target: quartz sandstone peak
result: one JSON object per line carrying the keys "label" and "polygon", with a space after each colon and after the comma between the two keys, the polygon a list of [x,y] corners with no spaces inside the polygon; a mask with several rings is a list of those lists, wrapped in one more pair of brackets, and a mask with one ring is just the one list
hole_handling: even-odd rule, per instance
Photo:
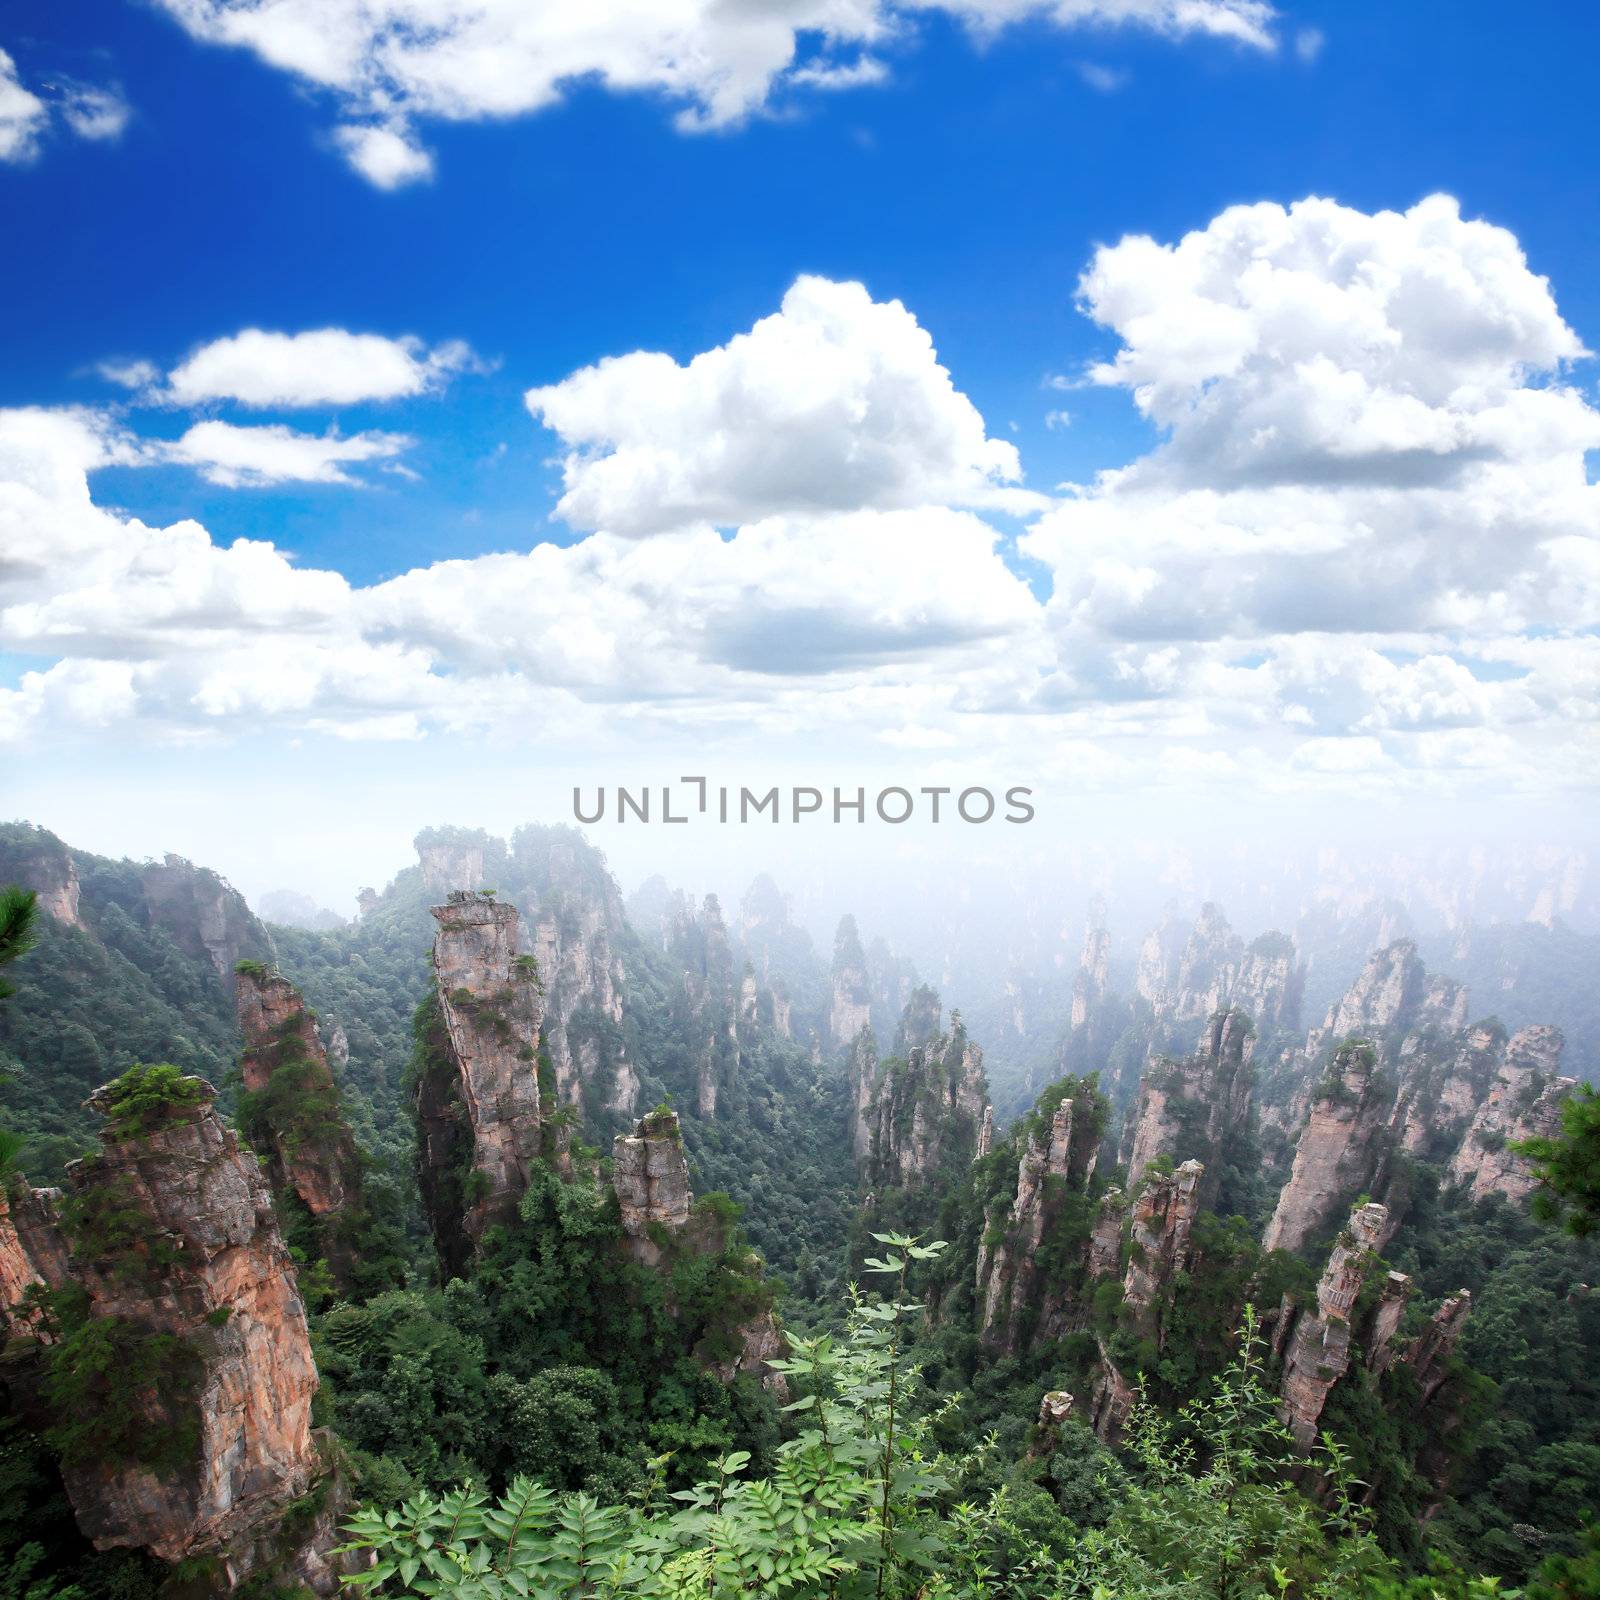
{"label": "quartz sandstone peak", "polygon": [[655,1266],[663,1258],[659,1234],[678,1235],[689,1225],[692,1199],[687,1164],[677,1113],[662,1108],[639,1120],[633,1133],[614,1137],[612,1159],[612,1185],[618,1199],[622,1226],[630,1252],[642,1265]]}
{"label": "quartz sandstone peak", "polygon": [[[717,1213],[695,1207],[679,1120],[675,1111],[662,1106],[639,1120],[631,1134],[618,1134],[613,1141],[611,1184],[617,1198],[622,1229],[629,1255],[644,1268],[659,1268],[680,1252],[702,1256],[722,1256],[731,1244],[726,1226]],[[769,1304],[764,1304],[731,1330],[714,1355],[696,1351],[723,1382],[749,1372],[782,1399],[788,1396],[784,1378],[768,1363],[787,1354],[788,1346]],[[751,1251],[740,1270],[758,1276],[761,1262]]]}
{"label": "quartz sandstone peak", "polygon": [[1578,1081],[1557,1073],[1564,1042],[1559,1030],[1542,1024],[1520,1029],[1508,1042],[1493,1085],[1477,1111],[1450,1164],[1447,1175],[1451,1182],[1464,1184],[1473,1200],[1496,1192],[1515,1204],[1525,1201],[1538,1185],[1530,1162],[1514,1148],[1531,1137],[1553,1137],[1561,1131],[1562,1105]]}
{"label": "quartz sandstone peak", "polygon": [[[1052,1107],[1048,1097],[1021,1130],[1016,1178],[1009,1209],[989,1216],[975,1265],[975,1293],[979,1308],[979,1334],[986,1346],[1016,1354],[1029,1344],[1058,1337],[1083,1321],[1085,1306],[1066,1297],[1061,1282],[1052,1282],[1040,1261],[1041,1247],[1064,1210],[1087,1191],[1096,1164],[1099,1130],[1093,1099],[1055,1090],[1060,1097]],[[1115,1228],[1120,1239],[1120,1210]]]}
{"label": "quartz sandstone peak", "polygon": [[468,1240],[476,1244],[490,1225],[512,1221],[542,1147],[542,1123],[538,1068],[543,1002],[534,959],[518,955],[518,910],[487,895],[459,891],[431,911],[438,925],[432,955],[440,1011],[471,1134],[471,1176],[463,1227]]}
{"label": "quartz sandstone peak", "polygon": [[921,1186],[944,1170],[967,1165],[976,1153],[989,1097],[981,1049],[968,1038],[958,1012],[951,1015],[949,1033],[941,1032],[938,996],[919,988],[908,1002],[899,1032],[901,1039],[923,1037],[906,1055],[877,1063],[869,1055],[870,1028],[859,1036],[850,1056],[857,1130],[854,1137],[867,1183],[875,1188]]}
{"label": "quartz sandstone peak", "polygon": [[[1356,1208],[1335,1244],[1317,1287],[1315,1309],[1298,1310],[1287,1298],[1280,1314],[1277,1342],[1283,1361],[1281,1386],[1283,1418],[1302,1450],[1309,1450],[1318,1437],[1320,1419],[1329,1394],[1349,1369],[1352,1358],[1354,1308],[1387,1230],[1388,1212],[1382,1204],[1368,1203]],[[1394,1306],[1395,1292],[1386,1304]]]}
{"label": "quartz sandstone peak", "polygon": [[[141,1548],[164,1562],[213,1557],[228,1590],[254,1574],[332,1594],[339,1585],[328,1551],[340,1540],[335,1525],[342,1502],[310,1422],[317,1382],[304,1309],[261,1168],[214,1112],[212,1086],[189,1077],[171,1102],[130,1121],[119,1112],[118,1084],[98,1090],[90,1104],[112,1115],[99,1154],[68,1167],[68,1194],[32,1190],[0,1225],[0,1261],[25,1255],[32,1281],[80,1291],[87,1318],[143,1340],[164,1338],[186,1353],[188,1379],[136,1394],[144,1439],[171,1438],[158,1463],[119,1458],[111,1449],[63,1463],[64,1480],[80,1527],[98,1549]],[[115,1245],[93,1234],[93,1218],[109,1209],[141,1221]],[[281,1527],[285,1511],[315,1490],[324,1508],[291,1534]],[[27,1328],[11,1307],[13,1330]]]}
{"label": "quartz sandstone peak", "polygon": [[864,1028],[870,1026],[872,994],[865,957],[854,916],[847,914],[841,920],[836,931],[832,971],[831,1003],[828,1022],[829,1039],[836,1050],[848,1050]]}
{"label": "quartz sandstone peak", "polygon": [[259,1104],[269,1098],[276,1102],[274,1113],[261,1115],[261,1127],[246,1129],[266,1162],[274,1191],[292,1193],[317,1224],[324,1257],[336,1283],[348,1288],[356,1264],[339,1222],[364,1210],[362,1162],[346,1119],[320,1033],[298,990],[287,979],[245,962],[235,974],[236,1011],[244,1043],[241,1072],[245,1093]]}
{"label": "quartz sandstone peak", "polygon": [[1376,1066],[1374,1047],[1360,1040],[1349,1040],[1336,1051],[1323,1083],[1316,1092],[1296,1149],[1293,1165],[1263,1239],[1263,1249],[1297,1251],[1335,1220],[1343,1204],[1370,1182],[1386,1111],[1374,1081]]}
{"label": "quartz sandstone peak", "polygon": [[[1177,1161],[1193,1157],[1220,1174],[1223,1153],[1230,1140],[1243,1131],[1249,1120],[1252,1077],[1248,1054],[1255,1032],[1248,1016],[1237,1010],[1214,1012],[1197,1053],[1181,1061],[1159,1058],[1148,1063],[1142,1075],[1137,1110],[1130,1127],[1127,1167],[1130,1179],[1137,1180],[1150,1163],[1163,1155]],[[1210,1191],[1201,1198],[1206,1204],[1214,1197]]]}

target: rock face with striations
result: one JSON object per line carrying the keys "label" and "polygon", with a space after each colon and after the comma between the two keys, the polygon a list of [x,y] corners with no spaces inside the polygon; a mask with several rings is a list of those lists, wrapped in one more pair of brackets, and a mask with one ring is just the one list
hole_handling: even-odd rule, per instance
{"label": "rock face with striations", "polygon": [[[67,1454],[62,1472],[81,1530],[100,1549],[143,1549],[164,1562],[210,1557],[219,1564],[219,1586],[230,1590],[254,1574],[332,1594],[339,1585],[330,1556],[341,1503],[310,1421],[317,1381],[303,1305],[260,1166],[216,1116],[211,1085],[189,1077],[162,1104],[130,1108],[118,1084],[98,1091],[91,1103],[109,1117],[100,1154],[69,1166],[67,1196],[37,1190],[0,1230],[0,1259],[23,1250],[35,1280],[77,1293],[80,1312],[120,1352],[111,1369],[90,1369],[90,1385],[117,1385],[137,1350],[164,1350],[159,1377],[105,1407],[105,1432],[81,1455]],[[324,1509],[291,1536],[280,1529],[285,1510],[320,1485]],[[136,1421],[116,1423],[131,1405]]]}
{"label": "rock face with striations", "polygon": [[45,829],[25,824],[14,824],[0,838],[0,881],[18,884],[35,892],[39,912],[62,924],[80,928],[84,926],[79,910],[80,888],[77,867],[69,846]]}
{"label": "rock face with striations", "polygon": [[[1354,1309],[1388,1227],[1386,1207],[1370,1202],[1353,1210],[1347,1228],[1335,1243],[1316,1290],[1315,1310],[1295,1308],[1286,1296],[1274,1341],[1283,1360],[1281,1386],[1283,1419],[1303,1451],[1311,1448],[1318,1436],[1320,1419],[1329,1394],[1349,1369],[1357,1335],[1353,1323]],[[1383,1305],[1404,1307],[1403,1295],[1390,1295]],[[1386,1339],[1374,1344],[1374,1353],[1384,1347]]]}
{"label": "rock face with striations", "polygon": [[1034,1113],[1019,1132],[1020,1148],[1016,1183],[1008,1215],[991,1219],[979,1248],[975,1276],[980,1338],[987,1347],[1015,1354],[1038,1339],[1058,1337],[1082,1319],[1085,1307],[1068,1303],[1061,1284],[1048,1281],[1039,1261],[1040,1248],[1066,1207],[1087,1190],[1095,1165],[1100,1132],[1092,1101],[1063,1096],[1044,1119],[1043,1109]]}
{"label": "rock face with striations", "polygon": [[623,1039],[622,964],[611,948],[606,912],[602,906],[566,898],[541,913],[533,927],[534,950],[543,984],[545,1008],[543,1037],[554,1075],[557,1099],[583,1109],[585,1086],[605,1082],[599,1101],[601,1109],[621,1114],[631,1113],[638,1098],[639,1080]]}
{"label": "rock face with striations", "polygon": [[[1183,1061],[1157,1059],[1148,1063],[1142,1076],[1137,1111],[1129,1127],[1127,1167],[1131,1180],[1138,1180],[1150,1162],[1164,1155],[1177,1162],[1194,1158],[1220,1174],[1222,1153],[1230,1140],[1246,1126],[1249,1118],[1252,1074],[1248,1059],[1253,1033],[1249,1018],[1241,1011],[1227,1010],[1213,1014],[1198,1052]],[[1214,1197],[1209,1192],[1201,1198],[1206,1204]]]}
{"label": "rock face with striations", "polygon": [[219,976],[227,980],[241,958],[261,959],[271,954],[266,933],[240,894],[216,873],[193,865],[179,856],[168,854],[160,864],[148,864],[139,870],[147,921],[166,930],[187,954],[209,959]]}
{"label": "rock face with striations", "polygon": [[1466,990],[1449,978],[1429,976],[1411,939],[1400,939],[1373,953],[1353,985],[1330,1009],[1321,1028],[1313,1030],[1307,1040],[1307,1055],[1315,1056],[1328,1042],[1356,1035],[1373,1043],[1381,1063],[1388,1064],[1396,1057],[1405,1034],[1426,1028],[1455,1033],[1466,1025]]}
{"label": "rock face with striations", "polygon": [[717,896],[706,895],[698,914],[682,896],[676,901],[667,932],[667,950],[683,975],[683,988],[675,1004],[675,1020],[690,1050],[695,1072],[696,1108],[702,1119],[715,1116],[721,1090],[732,1084],[739,1064],[739,995],[735,985],[733,957]]}
{"label": "rock face with striations", "polygon": [[[591,1122],[634,1114],[639,1092],[638,1073],[628,1051],[624,1025],[624,968],[619,950],[627,935],[627,919],[620,894],[601,857],[573,828],[527,825],[514,833],[503,869],[521,909],[539,971],[544,1001],[543,1046],[553,1071],[555,1099],[588,1115]],[[470,887],[477,879],[459,878],[451,887]]]}
{"label": "rock face with striations", "polygon": [[1551,1137],[1561,1130],[1561,1106],[1578,1082],[1557,1073],[1564,1042],[1561,1033],[1552,1026],[1536,1025],[1521,1029],[1508,1042],[1493,1085],[1479,1107],[1449,1167],[1449,1180],[1465,1184],[1474,1200],[1497,1192],[1516,1204],[1526,1199],[1538,1185],[1529,1162],[1512,1148],[1517,1143],[1533,1137]]}
{"label": "rock face with striations", "polygon": [[[701,1213],[694,1205],[678,1115],[669,1109],[658,1109],[638,1121],[633,1132],[614,1138],[611,1183],[618,1200],[620,1219],[628,1253],[639,1265],[653,1269],[669,1264],[678,1253],[720,1257],[728,1251],[730,1241],[725,1222],[714,1212]],[[743,1372],[752,1375],[782,1399],[787,1397],[786,1381],[768,1363],[787,1354],[788,1346],[767,1299],[748,1307],[737,1326],[722,1329],[701,1342],[695,1352],[725,1383]],[[760,1276],[760,1258],[750,1251],[738,1264],[746,1279]]]}
{"label": "rock face with striations", "polygon": [[1129,1258],[1123,1285],[1123,1306],[1126,1319],[1142,1337],[1155,1339],[1158,1347],[1164,1342],[1164,1311],[1172,1281],[1188,1264],[1190,1234],[1200,1207],[1200,1191],[1204,1173],[1202,1163],[1190,1159],[1168,1175],[1152,1175],[1135,1194],[1130,1221]]}
{"label": "rock face with striations", "polygon": [[1092,1016],[1105,1001],[1109,985],[1110,934],[1106,924],[1107,910],[1104,901],[1097,896],[1091,904],[1077,972],[1075,976],[1069,1024],[1075,1029],[1087,1026]]}
{"label": "rock face with striations", "polygon": [[1263,1249],[1297,1251],[1333,1222],[1344,1204],[1371,1181],[1388,1110],[1374,1082],[1376,1064],[1374,1047],[1358,1039],[1340,1045],[1314,1098],[1297,1146],[1289,1179],[1283,1187],[1263,1240]]}
{"label": "rock face with striations", "polygon": [[247,963],[235,975],[236,1010],[244,1043],[241,1072],[246,1098],[240,1117],[254,1146],[265,1161],[274,1192],[293,1194],[315,1222],[324,1258],[336,1284],[348,1288],[356,1265],[342,1223],[365,1211],[361,1158],[349,1127],[320,1034],[297,989],[287,979]]}
{"label": "rock face with striations", "polygon": [[1179,944],[1179,928],[1170,916],[1146,938],[1140,954],[1136,977],[1136,993],[1150,1005],[1159,1023],[1204,1021],[1223,1009],[1244,1011],[1262,1036],[1298,1030],[1305,974],[1291,939],[1278,932],[1266,932],[1247,946],[1233,931],[1218,904],[1206,902],[1186,940]]}
{"label": "rock face with striations", "polygon": [[[958,1012],[952,1014],[949,1034],[938,1031],[938,1001],[934,996],[933,1032],[903,1058],[891,1058],[877,1065],[861,1111],[858,1145],[864,1145],[863,1178],[871,1188],[920,1186],[944,1168],[964,1168],[974,1158],[989,1099],[981,1049],[968,1039]],[[926,1032],[925,1009],[914,994],[902,1025],[902,1038]],[[858,1097],[866,1080],[867,1056],[859,1057]]]}
{"label": "rock face with striations", "polygon": [[534,958],[518,954],[518,910],[487,895],[456,891],[446,904],[431,908],[438,926],[433,947],[433,964],[447,1051],[471,1136],[470,1165],[472,1177],[462,1224],[467,1240],[476,1245],[489,1225],[512,1221],[542,1147],[542,1109],[537,1067],[544,1007]]}
{"label": "rock face with striations", "polygon": [[833,956],[831,1002],[828,1021],[829,1040],[835,1050],[847,1050],[871,1020],[872,991],[865,957],[854,916],[846,914],[838,925]]}
{"label": "rock face with striations", "polygon": [[1219,905],[1206,901],[1180,956],[1175,984],[1168,993],[1163,1009],[1169,1018],[1180,1021],[1205,1019],[1227,1004],[1235,971],[1243,955],[1242,941],[1234,934]]}
{"label": "rock face with striations", "polygon": [[613,1142],[612,1185],[618,1198],[623,1230],[630,1254],[643,1265],[654,1267],[663,1257],[660,1234],[679,1235],[690,1223],[692,1199],[685,1152],[676,1112],[661,1110],[640,1119],[631,1135],[617,1135]]}

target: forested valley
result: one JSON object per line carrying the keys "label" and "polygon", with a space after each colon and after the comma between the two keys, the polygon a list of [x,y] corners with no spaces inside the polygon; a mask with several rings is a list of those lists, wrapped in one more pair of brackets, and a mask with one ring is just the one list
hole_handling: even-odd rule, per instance
{"label": "forested valley", "polygon": [[1562,928],[1479,930],[1463,973],[1440,935],[1399,936],[1371,915],[1236,933],[1216,904],[1168,920],[1120,962],[1102,903],[1091,907],[1075,967],[942,994],[854,908],[822,950],[768,877],[730,908],[653,878],[628,896],[575,829],[528,825],[507,839],[445,826],[418,835],[415,860],[348,920],[263,921],[219,875],[183,860],[109,861],[20,823],[0,827],[0,1317],[5,1325],[0,1461],[0,1600],[248,1594],[1158,1597],[1600,1595],[1600,1301],[1596,1301],[1600,1115],[1587,1085],[1596,940]]}

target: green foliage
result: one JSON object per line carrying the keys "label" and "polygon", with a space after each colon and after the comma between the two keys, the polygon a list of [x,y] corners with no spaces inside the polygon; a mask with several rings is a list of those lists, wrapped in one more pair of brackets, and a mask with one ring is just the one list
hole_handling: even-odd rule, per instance
{"label": "green foliage", "polygon": [[1562,1131],[1554,1138],[1536,1137],[1513,1147],[1534,1163],[1534,1171],[1544,1188],[1536,1198],[1536,1213],[1546,1220],[1562,1220],[1569,1232],[1581,1237],[1593,1232],[1600,1223],[1600,1096],[1591,1084],[1581,1084],[1562,1102]]}
{"label": "green foliage", "polygon": [[199,1390],[204,1360],[190,1340],[119,1317],[90,1315],[80,1290],[55,1297],[61,1332],[48,1349],[43,1389],[54,1419],[45,1437],[67,1465],[128,1462],[171,1472],[192,1464],[200,1436]]}
{"label": "green foliage", "polygon": [[[1018,1480],[967,1498],[957,1488],[981,1473],[987,1445],[957,1458],[934,1446],[939,1420],[955,1402],[928,1394],[901,1338],[918,1306],[903,1299],[911,1263],[931,1261],[941,1247],[887,1234],[887,1254],[869,1269],[892,1280],[889,1299],[853,1301],[844,1335],[800,1339],[784,1368],[799,1395],[788,1407],[800,1426],[761,1475],[742,1450],[718,1456],[698,1483],[663,1498],[660,1464],[625,1503],[521,1474],[496,1498],[472,1483],[442,1495],[417,1494],[393,1510],[363,1509],[349,1522],[350,1548],[372,1563],[346,1582],[369,1594],[565,1600],[624,1595],[676,1600],[790,1596],[798,1600],[1069,1600],[1250,1600],[1270,1594],[1289,1600],[1421,1599],[1376,1543],[1341,1453],[1331,1444],[1317,1463],[1331,1488],[1325,1504],[1308,1497],[1284,1477],[1287,1437],[1263,1380],[1258,1340],[1247,1321],[1234,1364],[1176,1420],[1139,1407],[1130,1423],[1131,1482],[1081,1525],[1063,1516],[1039,1486]],[[1439,1591],[1442,1600],[1493,1595],[1482,1583]]]}
{"label": "green foliage", "polygon": [[[12,885],[0,889],[0,967],[8,966],[37,945],[37,897],[34,891]],[[9,999],[16,991],[0,976],[0,1000]]]}
{"label": "green foliage", "polygon": [[143,1136],[171,1119],[204,1104],[205,1092],[200,1081],[184,1074],[181,1068],[167,1063],[135,1064],[108,1086],[99,1107],[107,1118],[107,1133],[119,1139]]}

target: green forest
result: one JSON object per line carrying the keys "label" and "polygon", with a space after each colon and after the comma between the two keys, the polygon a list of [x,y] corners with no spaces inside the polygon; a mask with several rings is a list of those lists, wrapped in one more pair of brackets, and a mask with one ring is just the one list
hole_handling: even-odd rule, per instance
{"label": "green forest", "polygon": [[[467,1596],[1168,1597],[1571,1597],[1600,1595],[1600,1402],[1595,1100],[1572,1093],[1557,1131],[1526,1146],[1531,1199],[1472,1193],[1442,1154],[1387,1146],[1378,1165],[1390,1231],[1365,1248],[1342,1219],[1380,1197],[1351,1188],[1294,1249],[1263,1247],[1297,1141],[1266,1127],[1338,1099],[1336,1040],[1313,1061],[1253,1027],[1238,1081],[1247,1112],[1219,1131],[1208,1100],[1181,1100],[1194,1035],[1111,996],[1092,1027],[1057,1040],[1050,1079],[1008,1119],[989,1103],[978,1042],[929,989],[859,988],[883,1057],[829,1035],[832,973],[765,880],[734,915],[652,885],[625,902],[599,855],[569,829],[528,827],[507,840],[450,828],[418,836],[419,860],[337,928],[267,926],[204,868],[105,861],[15,824],[0,830],[0,1113],[8,1237],[18,1241],[0,1420],[0,1600],[330,1592]],[[234,1497],[225,1549],[197,1521],[163,1544],[118,1533],[117,1507],[203,1502],[218,1379],[301,1337],[316,1470],[265,1513]],[[170,1197],[145,1146],[265,1184],[270,1216],[228,1191],[239,1218],[203,1263],[209,1287],[238,1243],[287,1262],[288,1332],[243,1298],[201,1311],[189,1234],[153,1222]],[[540,1116],[499,1212],[498,1126],[472,1075],[499,1048]],[[494,991],[434,976],[456,914],[498,929],[504,907],[519,943]],[[1127,1131],[1156,1083],[1169,1084],[1168,1136],[1156,1159],[1130,1170]],[[1471,1310],[1435,1364],[1423,1359],[1442,1308],[1464,1290]],[[38,1264],[44,1217],[74,1264],[56,1283]],[[1312,1442],[1293,1432],[1295,1381],[1319,1393]],[[543,1021],[524,1039],[508,994],[525,980]],[[241,995],[282,1004],[252,1043]],[[1208,1174],[1173,1239],[1192,1156]],[[1294,1368],[1310,1327],[1331,1354]],[[1399,1095],[1400,1064],[1361,1093]],[[1333,1252],[1355,1287],[1335,1305]]]}

